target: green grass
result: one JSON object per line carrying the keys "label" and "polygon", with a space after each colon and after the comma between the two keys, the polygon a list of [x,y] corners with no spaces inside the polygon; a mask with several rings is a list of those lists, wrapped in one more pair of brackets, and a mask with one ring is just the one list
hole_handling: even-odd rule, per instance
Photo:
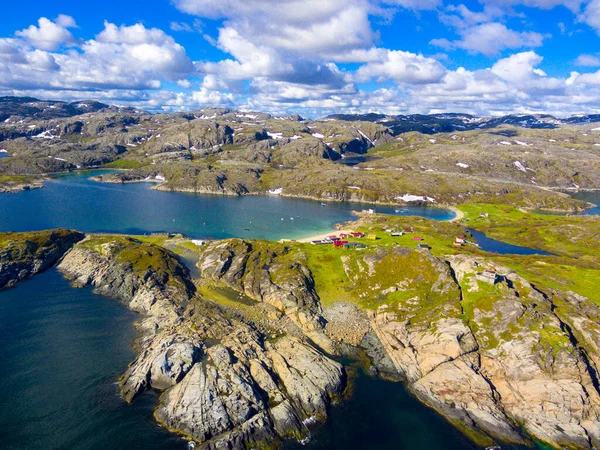
{"label": "green grass", "polygon": [[0,184],[25,184],[33,182],[37,180],[39,180],[34,177],[21,175],[0,175]]}
{"label": "green grass", "polygon": [[103,168],[126,169],[138,169],[147,165],[147,164],[136,160],[126,159],[120,159],[113,161],[104,165]]}
{"label": "green grass", "polygon": [[[465,214],[463,222],[468,226],[486,233],[489,237],[513,244],[542,250],[558,255],[598,262],[600,242],[600,220],[593,216],[563,216],[543,214],[521,210],[509,205],[469,204],[459,206]],[[488,217],[481,217],[481,214],[488,214]]]}

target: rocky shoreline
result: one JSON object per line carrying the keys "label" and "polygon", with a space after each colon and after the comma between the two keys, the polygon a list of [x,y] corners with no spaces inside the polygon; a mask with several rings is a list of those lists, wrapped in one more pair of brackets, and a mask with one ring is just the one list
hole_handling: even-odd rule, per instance
{"label": "rocky shoreline", "polygon": [[[367,353],[375,375],[405,383],[409,391],[483,446],[506,442],[532,446],[533,438],[556,448],[600,448],[600,391],[597,375],[600,362],[600,307],[578,294],[538,287],[509,269],[477,255],[433,256],[426,250],[411,250],[402,247],[380,248],[353,259],[341,258],[351,289],[358,289],[365,300],[396,292],[387,303],[367,309],[342,301],[323,307],[307,260],[301,248],[261,241],[234,239],[211,242],[199,251],[200,278],[192,278],[188,269],[171,250],[124,236],[88,235],[60,230],[35,237],[16,233],[2,238],[8,251],[0,252],[0,280],[7,286],[58,263],[58,268],[76,287],[93,286],[97,293],[118,299],[141,316],[138,356],[118,382],[123,397],[130,402],[149,388],[161,392],[155,418],[165,427],[209,449],[261,447],[277,448],[284,439],[305,439],[309,434],[308,421],[326,421],[328,408],[342,397],[348,382],[344,366],[327,355],[352,355],[359,351]],[[231,290],[253,302],[242,309],[215,302],[200,288],[213,286]],[[496,274],[493,284],[477,281],[481,269]]]}

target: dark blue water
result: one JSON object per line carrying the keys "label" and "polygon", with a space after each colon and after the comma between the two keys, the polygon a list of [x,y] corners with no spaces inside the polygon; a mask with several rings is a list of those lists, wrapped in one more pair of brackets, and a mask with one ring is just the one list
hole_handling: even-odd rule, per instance
{"label": "dark blue water", "polygon": [[[142,234],[146,232],[178,232],[194,238],[215,238],[244,237],[277,240],[283,238],[293,239],[328,231],[334,224],[357,219],[351,212],[366,209],[368,205],[357,203],[330,203],[325,207],[320,206],[320,202],[274,196],[257,196],[237,197],[213,195],[199,195],[154,191],[149,183],[127,184],[103,184],[87,180],[91,174],[81,174],[60,176],[41,189],[0,196],[0,231],[23,231],[61,227],[71,228],[86,232],[113,232],[135,234]],[[440,208],[424,207],[401,208],[403,212],[395,213],[395,207],[376,207],[377,212],[404,215],[417,215],[438,220],[448,220],[454,218],[454,213]]]}
{"label": "dark blue water", "polygon": [[471,234],[481,249],[485,251],[500,254],[527,255],[547,255],[551,256],[552,254],[547,252],[522,246],[513,245],[487,237],[483,232],[468,228],[469,233]]}
{"label": "dark blue water", "polygon": [[186,449],[186,443],[156,425],[152,416],[157,396],[151,393],[143,395],[132,405],[128,405],[120,398],[115,382],[135,356],[132,344],[136,334],[132,325],[137,316],[116,301],[94,295],[90,289],[79,290],[71,288],[58,272],[54,269],[21,283],[14,288],[0,291],[0,449],[5,450],[85,450],[132,449],[178,450]]}
{"label": "dark blue water", "polygon": [[290,441],[283,447],[287,450],[324,450],[337,449],[352,450],[356,449],[399,450],[473,450],[480,449],[432,410],[421,404],[410,395],[401,383],[393,383],[361,374],[356,380],[352,396],[333,408],[326,423],[312,431],[311,440],[305,445]]}

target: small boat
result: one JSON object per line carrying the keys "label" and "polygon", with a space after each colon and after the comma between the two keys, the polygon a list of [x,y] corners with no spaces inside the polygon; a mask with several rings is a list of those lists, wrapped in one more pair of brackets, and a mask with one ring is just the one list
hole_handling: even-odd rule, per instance
{"label": "small boat", "polygon": [[321,206],[323,207],[326,206],[328,205],[325,203],[321,203],[320,207]]}
{"label": "small boat", "polygon": [[250,231],[250,228],[246,227],[245,229],[246,231]]}

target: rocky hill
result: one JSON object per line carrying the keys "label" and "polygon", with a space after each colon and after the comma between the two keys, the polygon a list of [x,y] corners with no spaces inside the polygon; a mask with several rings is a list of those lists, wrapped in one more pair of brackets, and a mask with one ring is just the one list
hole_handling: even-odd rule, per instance
{"label": "rocky hill", "polygon": [[461,114],[432,115],[428,116],[338,115],[316,120],[307,120],[297,116],[274,117],[268,114],[211,108],[184,113],[150,114],[128,108],[109,107],[95,102],[59,103],[23,98],[4,98],[0,103],[0,110],[5,118],[0,126],[0,189],[13,191],[33,183],[47,173],[99,167],[129,169],[125,172],[97,178],[109,182],[162,181],[156,189],[231,195],[264,194],[272,193],[330,200],[355,200],[397,204],[418,203],[458,204],[475,201],[514,202],[528,208],[577,209],[585,206],[549,190],[599,188],[600,144],[598,116],[585,116],[559,119],[548,116],[508,116],[500,118],[479,118]]}
{"label": "rocky hill", "polygon": [[73,245],[84,237],[82,233],[60,229],[56,230],[40,231],[25,233],[0,233],[0,289],[12,286],[22,280],[54,266]]}

